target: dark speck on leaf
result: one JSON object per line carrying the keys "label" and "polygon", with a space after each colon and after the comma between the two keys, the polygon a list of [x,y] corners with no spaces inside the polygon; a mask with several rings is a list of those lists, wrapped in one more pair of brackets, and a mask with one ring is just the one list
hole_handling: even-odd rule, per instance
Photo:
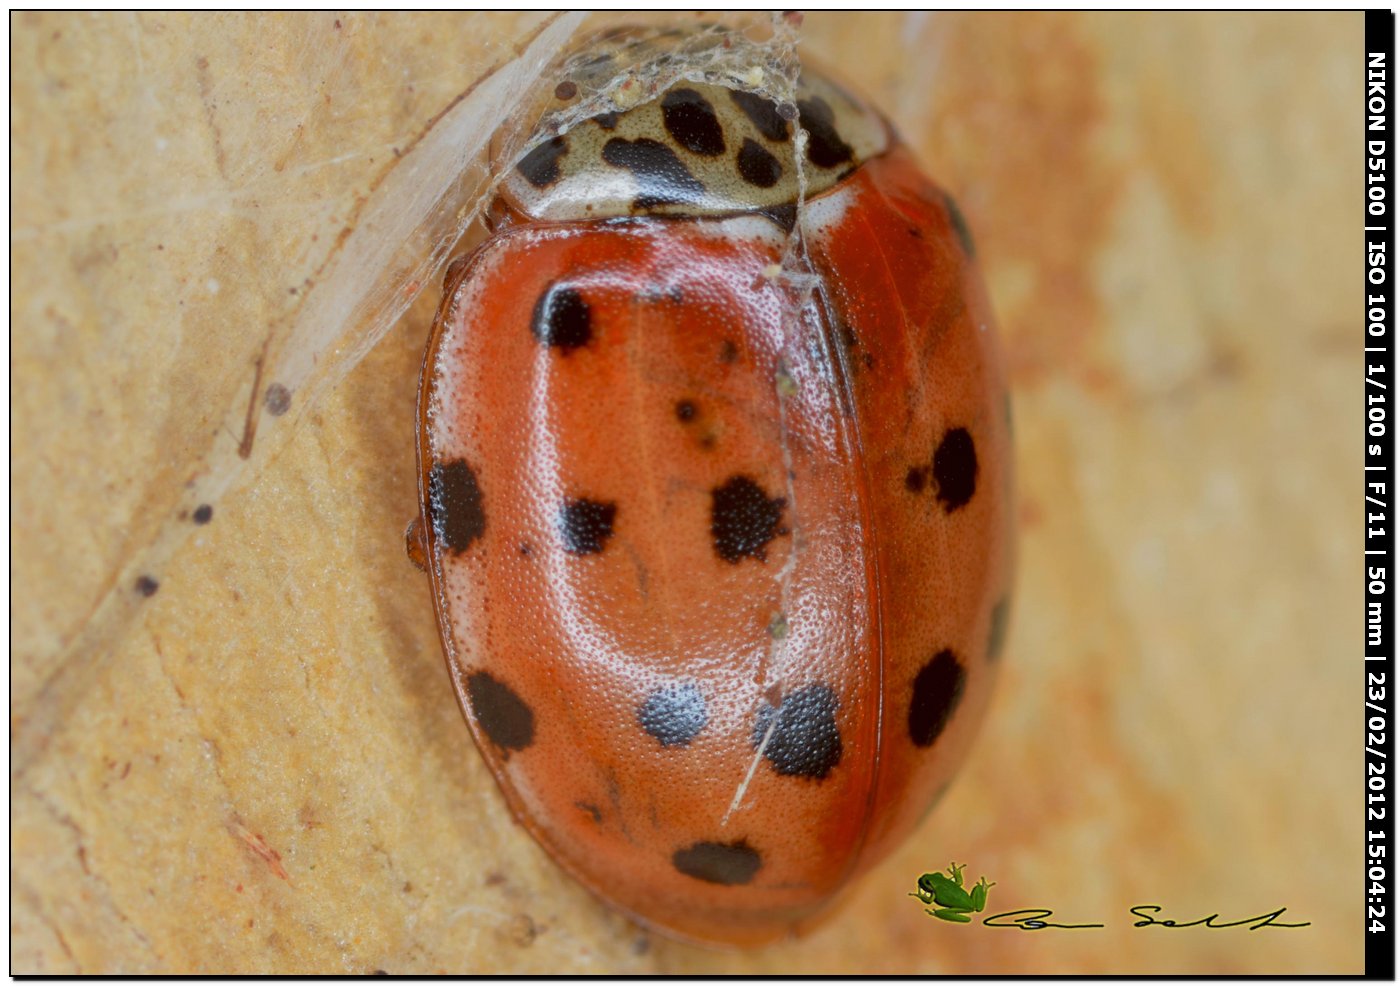
{"label": "dark speck on leaf", "polygon": [[279,383],[271,383],[264,394],[264,406],[268,413],[275,417],[283,415],[289,410],[291,401],[291,394],[287,387]]}

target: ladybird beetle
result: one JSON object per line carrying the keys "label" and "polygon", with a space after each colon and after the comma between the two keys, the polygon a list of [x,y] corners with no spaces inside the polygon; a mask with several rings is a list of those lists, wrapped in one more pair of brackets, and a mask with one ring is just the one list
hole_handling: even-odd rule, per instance
{"label": "ladybird beetle", "polygon": [[[855,94],[807,66],[791,103],[776,103],[724,72],[666,83],[623,105],[538,134],[527,153],[502,168],[488,239],[450,267],[421,374],[417,440],[421,509],[415,550],[428,572],[447,665],[470,730],[516,817],[570,875],[637,921],[683,939],[752,945],[792,932],[916,828],[964,759],[989,696],[1005,631],[1012,563],[1010,420],[995,337],[967,226],[950,195],[924,177],[887,122]],[[577,60],[552,97],[576,101],[612,55]]]}

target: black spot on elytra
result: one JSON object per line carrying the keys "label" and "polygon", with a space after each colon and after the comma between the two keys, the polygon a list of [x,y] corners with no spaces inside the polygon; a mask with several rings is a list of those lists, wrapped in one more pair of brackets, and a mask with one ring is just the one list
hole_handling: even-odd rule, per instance
{"label": "black spot on elytra", "polygon": [[566,354],[589,343],[592,337],[592,320],[590,307],[577,290],[567,287],[550,286],[537,300],[532,317],[532,332],[536,339],[542,343],[559,349]]}
{"label": "black spot on elytra", "polygon": [[602,816],[601,811],[597,805],[579,800],[575,802],[575,806],[585,813],[590,817],[594,824],[600,824],[602,820]]}
{"label": "black spot on elytra", "polygon": [[694,153],[711,157],[723,154],[725,149],[723,129],[710,103],[697,91],[687,88],[673,90],[664,97],[661,104],[664,126],[673,139],[683,147]]}
{"label": "black spot on elytra", "polygon": [[463,551],[484,534],[485,520],[481,493],[475,474],[465,460],[434,463],[430,472],[429,495],[433,529],[439,543],[455,553]]}
{"label": "black spot on elytra", "polygon": [[721,362],[727,364],[731,364],[737,361],[739,355],[737,346],[730,340],[726,339],[721,344],[719,356]]}
{"label": "black spot on elytra", "polygon": [[697,842],[686,848],[678,850],[672,856],[673,864],[678,871],[688,876],[710,883],[725,885],[741,885],[749,883],[762,865],[761,854],[742,840],[726,843],[705,841]]}
{"label": "black spot on elytra", "polygon": [[534,716],[530,709],[515,691],[486,672],[474,672],[467,678],[467,694],[473,717],[494,745],[507,752],[522,750],[530,746],[534,738]]}
{"label": "black spot on elytra", "polygon": [[616,503],[594,501],[586,499],[568,499],[560,510],[558,526],[564,542],[564,550],[571,554],[582,555],[600,553],[613,533],[613,526],[617,511]]}
{"label": "black spot on elytra", "polygon": [[927,484],[929,471],[927,467],[911,467],[908,471],[905,478],[905,483],[906,489],[913,493],[921,493]]}
{"label": "black spot on elytra", "polygon": [[210,522],[212,518],[213,512],[212,505],[204,504],[197,507],[193,512],[191,520],[197,525],[204,525]]}
{"label": "black spot on elytra", "polygon": [[605,163],[631,171],[637,180],[640,192],[634,202],[635,208],[644,209],[663,204],[682,204],[697,202],[704,193],[704,185],[695,178],[671,148],[660,142],[649,138],[641,138],[631,141],[620,138],[612,138],[604,146],[602,154]]}
{"label": "black spot on elytra", "polygon": [[937,499],[943,503],[945,511],[951,513],[969,502],[975,491],[978,466],[974,442],[969,432],[962,428],[954,428],[946,432],[935,453],[933,463],[933,475],[937,485]]}
{"label": "black spot on elytra", "polygon": [[560,178],[559,160],[568,150],[567,141],[561,136],[556,136],[534,148],[522,158],[515,169],[536,188],[546,188]]}
{"label": "black spot on elytra", "polygon": [[822,168],[830,168],[853,160],[854,152],[836,130],[833,111],[823,98],[816,97],[797,102],[801,126],[808,132],[807,155],[812,163]]}
{"label": "black spot on elytra", "polygon": [[993,662],[1000,658],[1004,646],[1009,614],[1010,597],[1006,596],[999,600],[992,610],[987,651],[988,660]]}
{"label": "black spot on elytra", "polygon": [[646,732],[665,746],[683,746],[689,744],[707,723],[708,717],[705,700],[698,686],[691,682],[667,684],[652,691],[637,711],[638,722]]}
{"label": "black spot on elytra", "polygon": [[675,414],[678,420],[682,422],[689,422],[696,416],[696,408],[693,402],[689,400],[681,400],[676,403],[675,408]]}
{"label": "black spot on elytra", "polygon": [[785,498],[769,498],[761,486],[749,477],[738,474],[712,490],[711,532],[716,552],[726,561],[736,564],[746,557],[766,561],[766,546],[778,534]]}
{"label": "black spot on elytra", "polygon": [[975,246],[970,229],[962,212],[954,199],[951,195],[944,193],[944,205],[948,212],[951,224],[967,257],[971,259],[976,257]]}
{"label": "black spot on elytra", "polygon": [[158,592],[159,584],[154,578],[147,575],[141,575],[135,581],[134,588],[141,596],[149,598]]}
{"label": "black spot on elytra", "polygon": [[780,114],[778,106],[772,101],[752,93],[738,90],[730,90],[730,98],[748,118],[766,139],[776,142],[784,142],[790,139],[790,125]]}
{"label": "black spot on elytra", "polygon": [[842,744],[835,717],[838,704],[836,693],[826,685],[816,684],[794,691],[783,699],[779,709],[766,704],[760,708],[752,734],[752,745],[758,750],[771,727],[772,733],[763,749],[764,756],[779,774],[821,780],[840,763]]}
{"label": "black spot on elytra", "polygon": [[737,163],[740,174],[744,180],[757,187],[769,188],[778,182],[782,174],[782,167],[777,158],[751,138],[745,138],[737,157]]}
{"label": "black spot on elytra", "polygon": [[591,117],[592,121],[602,128],[610,131],[616,128],[619,119],[621,114],[617,112],[607,112]]}
{"label": "black spot on elytra", "polygon": [[939,652],[925,664],[914,679],[908,722],[911,740],[919,747],[929,747],[943,731],[961,699],[966,681],[966,672],[952,650],[945,649]]}

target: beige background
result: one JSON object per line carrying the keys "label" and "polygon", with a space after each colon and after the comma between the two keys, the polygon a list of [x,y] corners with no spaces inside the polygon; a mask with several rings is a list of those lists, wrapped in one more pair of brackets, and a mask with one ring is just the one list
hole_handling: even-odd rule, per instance
{"label": "beige background", "polygon": [[[840,67],[880,103],[969,214],[1004,331],[1014,379],[1021,477],[1022,568],[1004,677],[978,748],[944,803],[906,847],[860,880],[824,925],[804,940],[744,954],[703,951],[642,933],[564,878],[511,819],[469,738],[446,682],[425,582],[403,557],[402,527],[415,508],[412,437],[416,379],[434,287],[364,360],[349,346],[321,350],[283,417],[248,413],[249,397],[292,354],[342,250],[377,238],[359,234],[456,97],[547,27],[543,15],[319,16],[17,15],[12,18],[12,972],[1010,972],[1353,973],[1361,971],[1359,685],[1359,132],[1363,18],[1358,14],[1069,14],[809,15],[802,44]],[[994,907],[1051,906],[1066,921],[1106,921],[1105,930],[1028,933],[936,923],[905,895],[918,874],[956,857],[995,880]],[[1158,902],[1179,918],[1243,917],[1285,906],[1303,930],[1132,929],[1128,906]],[[149,599],[133,589],[141,574],[160,582]],[[214,506],[209,525],[191,523],[197,503]]]}

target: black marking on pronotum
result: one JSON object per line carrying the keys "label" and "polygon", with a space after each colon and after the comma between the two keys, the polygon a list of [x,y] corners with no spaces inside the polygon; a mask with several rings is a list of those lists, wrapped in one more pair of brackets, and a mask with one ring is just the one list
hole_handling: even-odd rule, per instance
{"label": "black marking on pronotum", "polygon": [[716,552],[725,561],[736,564],[746,557],[766,561],[766,546],[778,533],[786,498],[770,498],[759,484],[749,477],[737,474],[711,491],[711,533]]}
{"label": "black marking on pronotum", "polygon": [[776,157],[751,138],[745,138],[737,157],[738,170],[745,181],[759,188],[770,188],[778,182],[782,174],[782,167]]}
{"label": "black marking on pronotum", "polygon": [[687,88],[679,88],[671,91],[664,96],[661,103],[664,126],[672,138],[684,148],[699,155],[712,157],[725,153],[723,129],[710,103],[697,91]]}
{"label": "black marking on pronotum", "polygon": [[565,552],[575,555],[588,555],[602,552],[608,539],[612,536],[617,507],[615,503],[581,499],[569,499],[564,504],[559,514],[558,525],[563,540]]}
{"label": "black marking on pronotum", "polygon": [[795,203],[788,203],[759,210],[759,214],[768,218],[786,233],[791,233],[796,224],[797,208]]}
{"label": "black marking on pronotum", "polygon": [[537,300],[532,316],[531,329],[536,339],[542,343],[559,349],[566,354],[588,344],[592,337],[592,320],[590,307],[575,288],[552,285]]}
{"label": "black marking on pronotum", "polygon": [[688,745],[699,733],[709,720],[705,699],[698,686],[690,682],[680,682],[662,686],[652,691],[638,709],[636,718],[643,729],[664,747]]}
{"label": "black marking on pronotum", "polygon": [[523,750],[532,744],[535,732],[534,715],[528,706],[514,690],[487,672],[479,671],[469,674],[466,684],[468,701],[474,718],[491,742],[505,752]]}
{"label": "black marking on pronotum", "polygon": [[762,855],[741,838],[737,841],[725,843],[710,841],[701,841],[676,851],[672,857],[674,867],[683,874],[705,882],[722,885],[741,885],[749,883],[762,866]]}
{"label": "black marking on pronotum", "polygon": [[454,553],[462,552],[484,534],[485,522],[482,496],[475,474],[465,460],[458,459],[447,462],[435,462],[431,468],[429,480],[429,500],[433,529],[438,543]]}
{"label": "black marking on pronotum", "polygon": [[916,746],[923,747],[931,746],[943,731],[961,700],[966,682],[966,671],[952,650],[945,649],[940,651],[923,666],[914,679],[908,718],[909,735]]}
{"label": "black marking on pronotum", "polygon": [[772,101],[749,92],[738,90],[730,90],[730,96],[733,101],[766,139],[776,142],[783,142],[790,139],[790,124],[781,115],[778,106]]}
{"label": "black marking on pronotum", "polygon": [[640,138],[630,141],[620,138],[611,138],[604,146],[602,154],[605,163],[631,171],[638,182],[639,193],[634,202],[635,208],[644,209],[665,204],[684,204],[698,202],[704,193],[704,185],[694,177],[672,149],[663,143],[649,138]]}
{"label": "black marking on pronotum", "polygon": [[842,743],[835,716],[839,703],[835,691],[824,684],[815,684],[797,690],[784,697],[778,710],[767,704],[760,707],[750,739],[755,749],[762,748],[764,756],[778,774],[822,780],[839,764],[842,754]]}
{"label": "black marking on pronotum", "polygon": [[807,155],[811,162],[821,168],[831,168],[853,160],[854,151],[841,137],[835,126],[834,113],[824,99],[814,96],[809,99],[799,100],[798,105],[801,126],[808,132]]}
{"label": "black marking on pronotum", "polygon": [[568,146],[564,137],[556,136],[534,148],[522,158],[516,166],[516,170],[536,188],[545,188],[557,181],[560,176],[559,159],[568,152]]}
{"label": "black marking on pronotum", "polygon": [[944,506],[946,512],[951,513],[969,502],[975,492],[978,465],[974,442],[969,432],[963,428],[954,428],[946,432],[935,453],[933,461],[933,475],[937,485],[937,498]]}

